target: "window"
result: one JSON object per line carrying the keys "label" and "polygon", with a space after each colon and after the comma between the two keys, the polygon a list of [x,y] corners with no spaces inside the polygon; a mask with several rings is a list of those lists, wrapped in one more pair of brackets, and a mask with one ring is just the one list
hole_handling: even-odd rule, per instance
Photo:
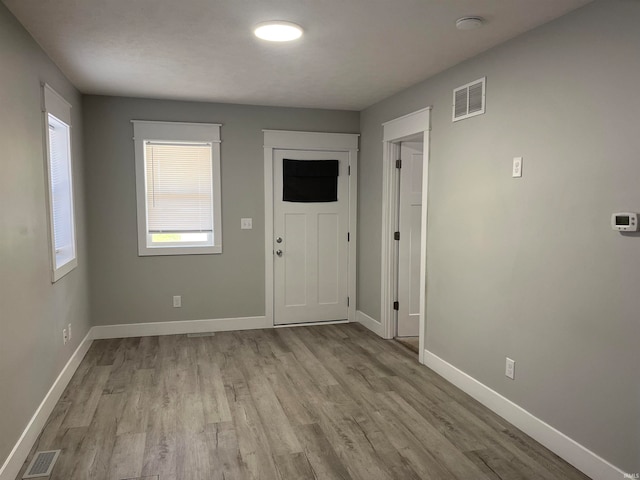
{"label": "window", "polygon": [[135,150],[138,217],[138,248],[140,256],[155,255],[214,254],[222,253],[220,167],[220,124],[211,124],[133,121]]}
{"label": "window", "polygon": [[47,154],[48,198],[51,244],[52,281],[55,282],[71,271],[77,266],[72,172],[71,153],[71,106],[49,86],[45,84],[43,90]]}

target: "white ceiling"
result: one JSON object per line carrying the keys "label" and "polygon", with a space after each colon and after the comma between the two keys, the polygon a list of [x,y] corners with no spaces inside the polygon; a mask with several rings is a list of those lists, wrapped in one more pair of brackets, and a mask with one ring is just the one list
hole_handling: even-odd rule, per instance
{"label": "white ceiling", "polygon": [[[506,40],[585,4],[591,0],[54,0],[3,0],[7,6],[76,86],[84,93],[252,104],[359,110]],[[301,40],[290,44],[273,44],[258,40],[252,33],[252,26],[258,22],[275,19],[293,21],[303,26],[305,34]],[[484,28],[473,31],[455,30],[455,19],[466,15],[482,15],[488,22]]]}

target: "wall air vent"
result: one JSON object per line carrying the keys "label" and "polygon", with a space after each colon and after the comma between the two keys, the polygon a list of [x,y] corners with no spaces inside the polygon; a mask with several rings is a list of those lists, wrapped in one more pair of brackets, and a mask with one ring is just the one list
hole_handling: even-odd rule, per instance
{"label": "wall air vent", "polygon": [[454,122],[485,113],[485,99],[486,77],[480,79],[455,89],[453,93],[453,112],[452,119]]}

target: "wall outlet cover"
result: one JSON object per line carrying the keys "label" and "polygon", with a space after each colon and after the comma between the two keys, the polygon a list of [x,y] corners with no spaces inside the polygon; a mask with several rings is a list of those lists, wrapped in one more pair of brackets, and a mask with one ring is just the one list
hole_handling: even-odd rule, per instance
{"label": "wall outlet cover", "polygon": [[506,360],[505,375],[509,378],[513,380],[515,379],[515,361],[507,357],[506,356]]}
{"label": "wall outlet cover", "polygon": [[173,296],[173,307],[176,308],[181,308],[181,296],[179,295],[175,295],[177,296]]}
{"label": "wall outlet cover", "polygon": [[241,229],[252,229],[252,218],[241,218]]}
{"label": "wall outlet cover", "polygon": [[515,179],[516,178],[522,177],[523,157],[514,157],[513,160],[513,168],[512,175]]}

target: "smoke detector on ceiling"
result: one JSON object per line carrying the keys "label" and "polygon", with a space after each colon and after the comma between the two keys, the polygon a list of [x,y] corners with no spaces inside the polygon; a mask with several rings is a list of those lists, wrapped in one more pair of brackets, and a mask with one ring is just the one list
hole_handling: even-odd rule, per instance
{"label": "smoke detector on ceiling", "polygon": [[457,29],[462,30],[472,30],[480,28],[484,25],[485,21],[482,17],[474,16],[467,17],[462,17],[456,21],[456,25]]}

